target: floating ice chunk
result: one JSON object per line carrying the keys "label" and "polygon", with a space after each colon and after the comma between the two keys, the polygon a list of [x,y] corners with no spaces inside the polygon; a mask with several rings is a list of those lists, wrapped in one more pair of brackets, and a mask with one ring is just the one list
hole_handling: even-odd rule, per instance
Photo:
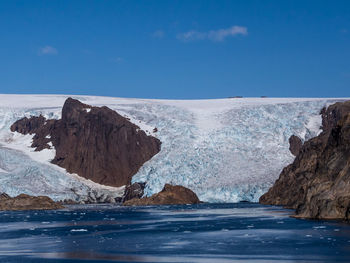
{"label": "floating ice chunk", "polygon": [[74,229],[70,230],[70,232],[86,232],[89,230],[85,229]]}

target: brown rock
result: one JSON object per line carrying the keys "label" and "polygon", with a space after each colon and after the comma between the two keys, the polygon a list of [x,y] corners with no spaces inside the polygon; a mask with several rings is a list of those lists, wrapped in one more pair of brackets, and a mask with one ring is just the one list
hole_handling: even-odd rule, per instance
{"label": "brown rock", "polygon": [[6,200],[12,198],[10,196],[5,193],[1,193],[0,196],[0,201]]}
{"label": "brown rock", "polygon": [[44,124],[46,119],[41,115],[38,117],[34,116],[30,118],[30,119],[26,117],[22,118],[20,122],[15,122],[11,127],[11,131],[16,131],[23,134],[32,134],[37,132]]}
{"label": "brown rock", "polygon": [[302,144],[302,140],[297,136],[293,135],[289,138],[289,142],[290,146],[289,149],[291,153],[295,156],[297,156],[298,155],[303,143]]}
{"label": "brown rock", "polygon": [[144,190],[146,183],[139,183],[137,182],[130,185],[125,188],[125,192],[123,198],[123,202],[136,198],[138,199],[142,197],[144,193]]}
{"label": "brown rock", "polygon": [[107,107],[94,107],[82,103],[69,97],[65,102],[62,111],[62,119],[58,120],[46,120],[43,116],[19,119],[11,127],[11,131],[16,131],[25,134],[34,134],[32,147],[39,151],[45,148],[50,148],[49,142],[51,141],[56,150],[56,155],[52,162],[64,168],[70,173],[76,173],[81,176],[101,184],[113,186],[120,186],[130,184],[131,178],[139,169],[142,165],[160,151],[161,142],[155,137],[149,136],[136,125]]}
{"label": "brown rock", "polygon": [[79,203],[71,199],[63,199],[65,200],[60,200],[58,203],[62,205],[74,205],[79,204]]}
{"label": "brown rock", "polygon": [[51,199],[49,197],[43,196],[30,196],[25,194],[21,194],[16,197],[12,198],[5,194],[5,195],[2,194],[0,198],[0,210],[49,210],[60,209],[64,208],[63,206],[55,202]]}
{"label": "brown rock", "polygon": [[261,204],[281,205],[296,209],[296,217],[324,219],[350,219],[350,101],[341,103],[337,103],[325,109],[322,110],[323,126],[323,132],[318,136],[304,143],[295,159],[293,163],[284,168],[279,178],[271,189],[259,199]]}
{"label": "brown rock", "polygon": [[136,198],[127,201],[122,205],[129,206],[136,206],[159,205],[165,205],[186,204],[196,204],[200,203],[200,201],[195,193],[191,190],[185,187],[177,185],[178,186],[173,186],[169,184],[165,184],[165,185],[162,191],[149,197],[145,197],[140,199]]}

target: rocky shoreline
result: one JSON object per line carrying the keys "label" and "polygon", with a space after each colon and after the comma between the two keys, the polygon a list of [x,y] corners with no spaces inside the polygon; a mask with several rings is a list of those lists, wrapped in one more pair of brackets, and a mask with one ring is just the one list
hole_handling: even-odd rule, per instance
{"label": "rocky shoreline", "polygon": [[24,194],[21,194],[15,197],[11,197],[5,193],[1,193],[3,194],[0,194],[0,210],[9,211],[35,210],[51,210],[62,209],[65,207],[58,202],[54,202],[53,200],[46,196],[32,196]]}
{"label": "rocky shoreline", "polygon": [[287,208],[295,209],[295,217],[317,219],[331,219],[350,220],[350,101],[336,103],[321,111],[322,117],[322,133],[316,137],[306,141],[302,146],[299,139],[294,137],[290,139],[292,153],[296,155],[294,162],[283,169],[278,179],[270,190],[262,196],[259,201],[261,204],[276,205],[281,205]]}
{"label": "rocky shoreline", "polygon": [[[165,205],[192,204],[197,204],[201,202],[195,193],[191,190],[185,187],[177,185],[175,186],[168,184],[165,185],[162,191],[149,197],[142,197],[144,194],[144,189],[147,183],[138,183],[138,182],[127,186],[123,195],[119,200],[113,203],[118,205],[129,206]],[[63,200],[56,202],[46,196],[33,196],[25,194],[21,194],[15,197],[11,197],[5,193],[0,193],[0,211],[5,210],[13,211],[22,210],[52,210],[65,208],[66,205],[77,205],[81,203],[70,200]],[[107,203],[105,202],[91,202],[94,203]]]}

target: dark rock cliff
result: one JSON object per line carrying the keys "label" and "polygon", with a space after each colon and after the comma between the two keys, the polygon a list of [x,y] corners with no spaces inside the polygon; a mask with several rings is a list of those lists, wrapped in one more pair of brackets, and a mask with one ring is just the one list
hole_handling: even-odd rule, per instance
{"label": "dark rock cliff", "polygon": [[160,151],[161,142],[155,137],[149,136],[136,125],[107,107],[95,107],[84,104],[77,100],[69,98],[65,101],[62,111],[62,118],[59,120],[46,120],[43,116],[19,119],[11,127],[11,131],[16,131],[25,134],[34,134],[32,147],[37,151],[50,147],[50,141],[55,148],[57,154],[51,162],[65,168],[69,173],[74,173],[98,183],[111,186],[120,186],[130,184],[132,176],[137,172],[142,165]]}
{"label": "dark rock cliff", "polygon": [[337,103],[325,108],[321,111],[322,117],[322,127],[323,131],[320,135],[305,142],[302,146],[293,163],[284,168],[279,178],[270,190],[259,199],[261,204],[281,205],[295,209],[297,217],[321,219],[350,219],[350,101],[341,103]]}

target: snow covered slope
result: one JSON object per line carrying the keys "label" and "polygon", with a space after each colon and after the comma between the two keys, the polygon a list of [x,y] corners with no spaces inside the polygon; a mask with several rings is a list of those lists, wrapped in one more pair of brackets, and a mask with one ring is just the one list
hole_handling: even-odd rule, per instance
{"label": "snow covered slope", "polygon": [[[162,140],[162,151],[144,165],[134,177],[132,181],[147,181],[146,195],[150,195],[161,190],[165,183],[179,184],[194,190],[203,201],[218,202],[235,202],[243,200],[256,201],[275,181],[283,167],[292,162],[294,157],[290,154],[288,140],[291,135],[295,134],[305,140],[318,134],[321,121],[319,113],[322,107],[345,99],[255,98],[244,98],[209,100],[155,100],[84,96],[70,96],[87,104],[98,106],[105,105],[128,117],[142,129]],[[67,96],[59,95],[0,95],[0,192],[6,192],[11,195],[22,193],[47,195],[56,200],[66,199],[83,200],[109,196],[113,197],[120,196],[124,189],[102,186],[74,175],[69,174],[63,169],[48,162],[55,154],[54,149],[34,153],[30,147],[31,137],[9,132],[9,127],[16,120],[25,116],[41,114],[49,118],[60,118],[61,108]],[[153,133],[153,127],[157,127],[158,132]]]}

